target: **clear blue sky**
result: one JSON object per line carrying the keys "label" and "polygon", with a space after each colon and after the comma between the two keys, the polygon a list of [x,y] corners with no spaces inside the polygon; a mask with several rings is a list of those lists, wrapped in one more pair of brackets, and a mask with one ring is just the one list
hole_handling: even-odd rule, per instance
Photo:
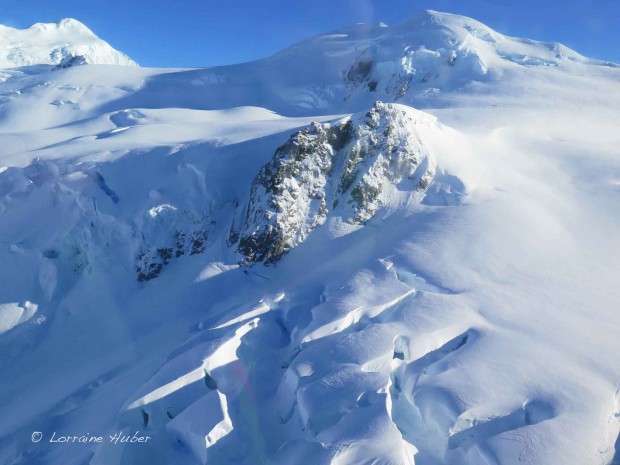
{"label": "clear blue sky", "polygon": [[176,67],[198,67],[247,61],[269,55],[296,41],[352,23],[380,21],[394,24],[419,9],[432,9],[470,16],[505,34],[561,42],[587,56],[620,62],[620,0],[302,0],[37,0],[0,0],[0,23],[15,27],[26,27],[35,22],[50,22],[66,17],[73,17],[85,23],[98,35],[145,66]]}

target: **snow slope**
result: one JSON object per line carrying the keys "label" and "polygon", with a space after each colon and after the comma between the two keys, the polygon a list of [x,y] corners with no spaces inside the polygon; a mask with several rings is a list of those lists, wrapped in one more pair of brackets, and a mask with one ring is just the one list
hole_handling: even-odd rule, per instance
{"label": "snow slope", "polygon": [[[264,60],[228,67],[191,70],[167,70],[91,65],[52,70],[52,66],[16,69],[0,87],[0,339],[0,463],[13,465],[258,464],[605,465],[620,463],[619,331],[620,193],[620,68],[586,58],[560,45],[506,37],[469,18],[426,11],[393,26],[360,24],[305,41]],[[48,443],[52,434],[104,436],[103,443]],[[106,438],[119,432],[148,434],[150,442],[113,444]],[[41,443],[31,442],[33,430],[44,433]]]}

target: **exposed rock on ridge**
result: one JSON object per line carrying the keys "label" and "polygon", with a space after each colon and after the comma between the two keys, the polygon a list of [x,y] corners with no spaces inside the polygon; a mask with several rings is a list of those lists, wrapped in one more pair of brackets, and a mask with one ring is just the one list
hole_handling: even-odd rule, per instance
{"label": "exposed rock on ridge", "polygon": [[276,151],[274,158],[264,166],[253,182],[245,223],[242,229],[238,249],[251,262],[273,263],[290,250],[304,241],[312,231],[323,224],[332,213],[350,224],[366,224],[386,202],[388,196],[402,195],[419,197],[428,187],[434,175],[434,164],[416,131],[416,124],[436,124],[432,118],[409,108],[398,105],[378,103],[367,113],[355,115],[333,123],[315,124],[296,133]]}

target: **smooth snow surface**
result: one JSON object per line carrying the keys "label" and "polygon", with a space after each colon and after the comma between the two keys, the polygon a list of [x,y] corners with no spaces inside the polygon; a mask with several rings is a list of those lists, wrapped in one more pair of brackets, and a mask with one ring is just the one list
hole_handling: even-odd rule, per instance
{"label": "smooth snow surface", "polygon": [[[132,64],[106,48],[81,24],[71,20],[21,31],[0,27],[0,86],[0,464],[38,465],[231,464],[604,465],[620,463],[620,337],[620,131],[620,68],[583,57],[561,45],[506,37],[471,19],[427,10],[396,25],[356,25],[302,42],[264,60],[234,66],[192,70],[165,70],[99,65],[95,63]],[[63,66],[48,54],[66,42],[88,47],[86,66]],[[51,434],[103,436],[103,443],[48,443]],[[109,434],[149,435],[147,443],[109,443]],[[33,430],[44,433],[41,443],[31,442]]]}

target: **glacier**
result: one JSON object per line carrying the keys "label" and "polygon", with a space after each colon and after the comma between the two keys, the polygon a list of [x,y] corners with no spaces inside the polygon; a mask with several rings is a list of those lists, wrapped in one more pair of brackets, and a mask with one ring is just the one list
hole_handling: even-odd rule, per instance
{"label": "glacier", "polygon": [[[620,368],[618,364],[620,229],[620,66],[580,55],[560,44],[505,36],[468,17],[422,10],[399,24],[358,24],[307,39],[271,56],[249,63],[201,69],[143,69],[74,19],[22,29],[0,28],[0,463],[10,465],[256,464],[551,465],[620,464]],[[103,442],[50,444],[54,437],[103,436]],[[109,442],[107,436],[149,436],[146,442]]]}

